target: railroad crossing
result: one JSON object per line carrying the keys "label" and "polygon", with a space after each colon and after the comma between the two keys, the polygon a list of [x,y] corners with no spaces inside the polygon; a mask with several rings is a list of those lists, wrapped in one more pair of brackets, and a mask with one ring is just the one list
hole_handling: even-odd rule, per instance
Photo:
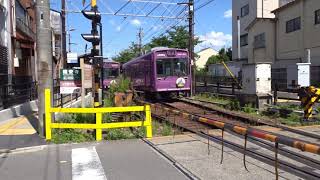
{"label": "railroad crossing", "polygon": [[[320,179],[320,115],[319,58],[319,39],[307,37],[312,32],[318,32],[320,21],[320,2],[315,0],[269,1],[258,2],[243,0],[221,3],[213,0],[128,0],[113,2],[97,0],[84,1],[48,0],[9,0],[0,2],[0,18],[5,20],[0,27],[0,179],[9,180],[32,179],[61,179],[72,180],[95,179],[99,180],[116,179],[262,179]],[[221,24],[232,29],[232,35],[210,30],[209,21],[217,27]],[[138,29],[137,40],[130,41],[131,35],[122,32],[133,28]],[[207,7],[217,2],[218,7],[216,12]],[[285,42],[293,37],[299,39],[299,43]],[[290,10],[300,13],[298,17],[291,17]],[[210,12],[205,15],[198,11],[205,8]],[[229,8],[222,13],[218,12],[219,8]],[[203,32],[198,30],[204,21]],[[308,20],[312,15],[312,25]],[[66,45],[67,35],[69,53]]]}

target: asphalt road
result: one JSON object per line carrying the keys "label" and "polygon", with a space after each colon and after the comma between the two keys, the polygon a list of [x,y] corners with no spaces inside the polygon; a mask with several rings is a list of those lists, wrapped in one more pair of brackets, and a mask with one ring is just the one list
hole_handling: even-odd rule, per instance
{"label": "asphalt road", "polygon": [[98,179],[125,180],[183,180],[187,178],[170,163],[141,140],[125,140],[121,141],[105,141],[98,143],[72,144],[60,145],[51,145],[22,152],[10,154],[2,154],[0,160],[0,180],[72,180],[78,180],[83,179],[94,180]]}

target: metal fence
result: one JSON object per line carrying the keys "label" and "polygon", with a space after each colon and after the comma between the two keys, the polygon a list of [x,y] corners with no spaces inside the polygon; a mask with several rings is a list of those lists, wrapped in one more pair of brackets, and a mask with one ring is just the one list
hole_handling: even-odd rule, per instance
{"label": "metal fence", "polygon": [[[33,100],[37,98],[37,82],[33,81],[31,76],[20,76],[4,75],[0,75],[0,108],[6,108],[29,101]],[[11,79],[11,83],[10,84],[9,79]]]}
{"label": "metal fence", "polygon": [[[96,140],[98,141],[102,140],[102,129],[120,128],[137,127],[145,127],[145,133],[147,138],[152,138],[152,123],[150,105],[141,106],[119,107],[97,108],[57,108],[51,107],[51,93],[49,89],[45,89],[45,114],[46,139],[51,141],[52,129],[96,129]],[[86,113],[96,114],[96,121],[94,124],[72,123],[64,123],[52,122],[52,117],[53,113],[71,113],[73,114]],[[103,123],[103,113],[123,113],[126,112],[145,112],[145,118],[144,120],[125,122],[121,122]]]}
{"label": "metal fence", "polygon": [[[210,87],[214,87],[218,93],[220,93],[220,89],[231,89],[231,94],[235,94],[235,90],[237,89],[241,89],[241,85],[240,83],[240,85],[231,77],[220,76],[206,75],[196,75],[197,88],[198,87],[203,87],[206,89]],[[236,79],[241,83],[241,78],[240,80],[240,78]]]}

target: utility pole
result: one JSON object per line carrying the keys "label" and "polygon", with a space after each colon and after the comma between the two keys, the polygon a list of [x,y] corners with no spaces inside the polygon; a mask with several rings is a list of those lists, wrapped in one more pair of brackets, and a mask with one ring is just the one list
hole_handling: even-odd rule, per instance
{"label": "utility pole", "polygon": [[138,43],[140,56],[143,55],[142,42],[143,34],[143,30],[140,26],[138,33],[138,40],[139,42]]}
{"label": "utility pole", "polygon": [[[37,28],[36,35],[37,50],[38,68],[38,82],[39,80],[38,93],[39,107],[38,114],[39,118],[38,125],[38,133],[42,136],[46,135],[44,129],[45,124],[45,102],[44,93],[45,89],[50,89],[52,93],[53,82],[52,77],[53,70],[52,69],[52,55],[51,38],[50,15],[50,7],[49,0],[36,0],[36,24]],[[51,98],[52,100],[52,95]]]}
{"label": "utility pole", "polygon": [[68,39],[68,49],[69,49],[68,51],[70,54],[71,50],[71,35],[69,30]]}
{"label": "utility pole", "polygon": [[67,58],[66,41],[66,33],[67,35],[66,30],[66,8],[65,3],[66,3],[65,1],[67,0],[61,0],[61,17],[62,33],[62,60],[63,60],[62,64],[64,68],[67,66]]}
{"label": "utility pole", "polygon": [[192,86],[191,95],[192,97],[195,93],[196,83],[195,75],[196,67],[194,56],[194,0],[189,0],[188,7],[189,5],[189,18],[188,16],[189,22],[189,53],[190,61],[192,61],[192,71],[191,69],[192,77]]}

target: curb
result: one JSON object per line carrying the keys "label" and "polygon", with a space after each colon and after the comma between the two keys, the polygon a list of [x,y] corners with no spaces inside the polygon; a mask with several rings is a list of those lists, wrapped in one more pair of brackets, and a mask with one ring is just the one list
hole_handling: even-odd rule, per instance
{"label": "curb", "polygon": [[39,151],[47,148],[50,145],[40,145],[38,146],[26,147],[22,148],[12,149],[0,149],[0,157],[5,157],[10,154],[17,154],[31,152]]}

